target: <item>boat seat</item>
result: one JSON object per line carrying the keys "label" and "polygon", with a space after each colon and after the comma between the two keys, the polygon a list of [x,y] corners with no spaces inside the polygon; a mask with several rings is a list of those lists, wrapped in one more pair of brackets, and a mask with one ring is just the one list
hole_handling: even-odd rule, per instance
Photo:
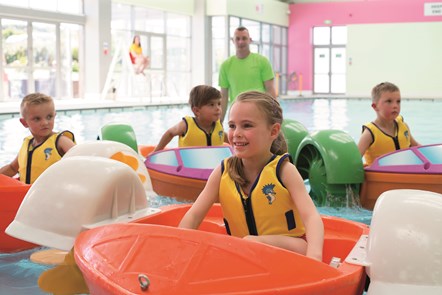
{"label": "boat seat", "polygon": [[101,129],[101,135],[102,140],[107,140],[119,142],[127,145],[131,148],[138,153],[138,146],[135,133],[131,125],[127,124],[115,123],[111,123],[104,125]]}

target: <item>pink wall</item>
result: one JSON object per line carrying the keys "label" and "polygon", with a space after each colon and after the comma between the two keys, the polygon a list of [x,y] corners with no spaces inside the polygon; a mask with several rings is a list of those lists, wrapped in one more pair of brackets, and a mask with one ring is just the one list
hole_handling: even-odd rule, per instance
{"label": "pink wall", "polygon": [[314,26],[330,26],[323,23],[326,19],[332,21],[331,26],[355,24],[389,23],[410,22],[442,22],[442,16],[424,16],[424,3],[437,2],[442,2],[442,0],[358,0],[351,2],[341,2],[309,3],[291,4],[288,37],[289,62],[288,69],[288,73],[296,72],[303,74],[303,90],[311,91],[313,87],[312,79],[313,69],[312,31]]}

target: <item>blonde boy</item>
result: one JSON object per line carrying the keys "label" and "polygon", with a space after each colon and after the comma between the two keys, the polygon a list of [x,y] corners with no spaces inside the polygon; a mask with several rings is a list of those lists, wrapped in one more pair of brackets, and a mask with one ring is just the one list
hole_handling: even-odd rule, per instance
{"label": "blonde boy", "polygon": [[43,171],[56,162],[72,147],[75,145],[73,132],[65,131],[56,134],[53,130],[56,113],[53,100],[51,97],[41,93],[33,93],[24,97],[21,103],[21,116],[20,121],[24,127],[29,129],[31,136],[26,137],[18,154],[12,162],[0,168],[0,173],[13,177],[18,173],[21,181],[31,185]]}
{"label": "blonde boy", "polygon": [[375,86],[372,90],[372,107],[377,115],[375,120],[362,126],[362,134],[358,144],[359,151],[364,157],[367,165],[371,165],[376,158],[387,153],[397,150],[419,145],[419,144],[412,136],[409,126],[404,122],[403,118],[400,114],[401,104],[401,97],[399,88],[395,85],[389,82],[384,82]]}

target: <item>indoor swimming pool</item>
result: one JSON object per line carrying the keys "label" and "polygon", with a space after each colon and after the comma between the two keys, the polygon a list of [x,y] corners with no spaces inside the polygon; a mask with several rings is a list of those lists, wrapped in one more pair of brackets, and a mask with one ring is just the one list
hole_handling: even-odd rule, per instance
{"label": "indoor swimming pool", "polygon": [[[189,107],[185,105],[153,107],[124,108],[113,110],[64,111],[59,113],[56,118],[55,130],[71,130],[75,135],[77,143],[96,140],[100,133],[100,128],[107,123],[126,123],[132,125],[137,136],[138,144],[153,145],[157,143],[165,130],[179,121],[181,117],[192,114]],[[371,101],[367,99],[291,99],[281,101],[284,112],[284,117],[299,121],[311,132],[327,129],[334,129],[346,131],[357,143],[361,132],[361,124],[375,119],[375,113],[370,106]],[[27,259],[33,250],[12,254],[0,254],[0,294],[44,294],[38,289],[36,281],[41,272],[48,268],[31,262]],[[441,143],[441,135],[442,118],[440,114],[442,110],[442,101],[432,100],[407,100],[403,99],[401,113],[411,129],[413,135],[420,144]],[[13,159],[21,146],[22,138],[28,135],[28,130],[23,127],[17,117],[10,117],[2,116],[0,120],[0,165],[4,165]],[[322,214],[335,215],[369,224],[371,219],[371,211],[358,208],[318,208]],[[155,207],[178,202],[168,198],[158,197],[151,200],[151,206]],[[177,142],[175,138],[169,145],[176,146]]]}
{"label": "indoor swimming pool", "polygon": [[[152,106],[128,108],[65,111],[59,112],[56,118],[54,130],[70,130],[75,134],[76,142],[80,143],[92,140],[96,140],[102,126],[111,122],[126,123],[132,125],[137,136],[138,144],[155,145],[165,130],[179,121],[184,116],[192,114],[188,105],[169,105],[167,106]],[[299,121],[311,132],[327,129],[333,129],[342,130],[350,134],[357,143],[361,132],[361,124],[375,119],[375,113],[370,106],[371,101],[367,99],[288,99],[281,102],[284,112],[284,117]],[[411,129],[413,136],[422,144],[440,143],[440,126],[442,126],[442,118],[439,114],[442,110],[442,101],[425,99],[421,100],[407,100],[403,99],[401,113]],[[23,138],[29,135],[28,130],[23,127],[17,117],[5,116],[0,115],[0,166],[14,158],[19,149]],[[177,146],[176,138],[168,145]],[[228,125],[224,122],[226,130]]]}

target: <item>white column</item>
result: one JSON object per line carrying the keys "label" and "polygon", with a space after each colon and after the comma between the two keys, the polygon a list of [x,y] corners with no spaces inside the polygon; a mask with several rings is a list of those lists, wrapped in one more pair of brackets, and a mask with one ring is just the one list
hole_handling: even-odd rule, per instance
{"label": "white column", "polygon": [[85,35],[85,52],[84,65],[85,69],[84,73],[85,91],[84,95],[86,99],[99,99],[102,90],[104,85],[111,60],[111,0],[84,0],[84,8],[86,16]]}
{"label": "white column", "polygon": [[191,62],[192,70],[192,82],[191,87],[202,84],[209,84],[211,72],[211,64],[210,60],[211,48],[210,29],[208,19],[206,15],[206,0],[195,0],[194,4],[194,13],[192,17],[192,64]]}

